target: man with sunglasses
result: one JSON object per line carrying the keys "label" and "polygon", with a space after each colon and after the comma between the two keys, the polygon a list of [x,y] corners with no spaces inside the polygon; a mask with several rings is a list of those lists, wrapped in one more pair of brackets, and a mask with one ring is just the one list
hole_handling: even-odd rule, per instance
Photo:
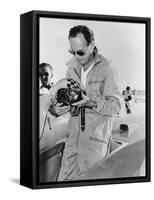
{"label": "man with sunglasses", "polygon": [[92,31],[86,26],[80,25],[82,26],[76,26],[70,29],[69,34],[69,39],[70,47],[69,51],[73,56],[71,60],[66,64],[69,66],[65,77],[73,79],[81,84],[82,89],[86,91],[86,95],[83,93],[83,100],[73,104],[76,106],[81,107],[85,106],[91,102],[95,102],[97,106],[92,109],[85,108],[85,128],[83,131],[81,128],[81,112],[79,116],[71,117],[69,127],[69,136],[66,141],[65,146],[62,162],[62,164],[59,176],[58,181],[74,180],[83,173],[92,167],[106,156],[109,148],[109,143],[111,136],[112,126],[113,122],[113,118],[119,111],[121,107],[120,100],[120,93],[116,83],[114,79],[113,73],[110,67],[108,62],[102,55],[98,54],[98,51],[94,43],[94,35]]}

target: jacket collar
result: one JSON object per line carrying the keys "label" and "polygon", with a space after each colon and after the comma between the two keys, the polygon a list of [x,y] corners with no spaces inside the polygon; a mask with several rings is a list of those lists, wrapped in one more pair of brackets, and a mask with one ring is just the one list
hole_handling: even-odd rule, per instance
{"label": "jacket collar", "polygon": [[98,54],[98,51],[96,47],[94,49],[95,58],[94,65],[95,65],[101,62],[102,60],[101,55]]}

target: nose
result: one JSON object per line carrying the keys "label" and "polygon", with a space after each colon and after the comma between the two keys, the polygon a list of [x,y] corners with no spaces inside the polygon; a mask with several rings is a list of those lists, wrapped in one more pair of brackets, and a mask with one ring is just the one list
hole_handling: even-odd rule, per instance
{"label": "nose", "polygon": [[44,75],[41,77],[44,79],[47,77]]}
{"label": "nose", "polygon": [[80,57],[76,52],[74,56],[76,58],[74,59],[80,60]]}

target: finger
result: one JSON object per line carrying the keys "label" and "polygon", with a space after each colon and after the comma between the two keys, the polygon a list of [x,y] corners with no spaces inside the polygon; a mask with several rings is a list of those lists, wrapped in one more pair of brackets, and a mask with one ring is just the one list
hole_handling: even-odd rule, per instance
{"label": "finger", "polygon": [[60,116],[61,115],[69,111],[70,109],[69,108],[64,110],[60,110],[57,112]]}
{"label": "finger", "polygon": [[64,107],[61,107],[65,109],[66,107],[66,109],[71,107],[69,106],[62,106]]}
{"label": "finger", "polygon": [[60,106],[64,103],[57,103],[56,106]]}
{"label": "finger", "polygon": [[59,112],[59,115],[61,115],[68,112],[70,110],[66,110],[62,112]]}
{"label": "finger", "polygon": [[65,107],[56,107],[57,110],[63,110],[71,108],[68,106],[63,106]]}
{"label": "finger", "polygon": [[70,109],[68,107],[67,109],[64,109],[57,111],[61,113],[66,112]]}
{"label": "finger", "polygon": [[71,108],[67,106],[68,107],[57,107],[56,110],[57,113],[62,113],[69,110]]}
{"label": "finger", "polygon": [[86,97],[86,96],[83,92],[82,95],[83,98]]}
{"label": "finger", "polygon": [[80,101],[72,104],[74,106],[81,105],[87,103],[87,99],[84,99]]}

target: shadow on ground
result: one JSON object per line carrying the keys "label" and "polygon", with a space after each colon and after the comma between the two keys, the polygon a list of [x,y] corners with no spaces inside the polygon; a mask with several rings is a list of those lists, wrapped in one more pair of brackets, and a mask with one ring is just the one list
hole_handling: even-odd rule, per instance
{"label": "shadow on ground", "polygon": [[16,178],[11,178],[10,181],[18,185],[20,185],[20,179]]}

